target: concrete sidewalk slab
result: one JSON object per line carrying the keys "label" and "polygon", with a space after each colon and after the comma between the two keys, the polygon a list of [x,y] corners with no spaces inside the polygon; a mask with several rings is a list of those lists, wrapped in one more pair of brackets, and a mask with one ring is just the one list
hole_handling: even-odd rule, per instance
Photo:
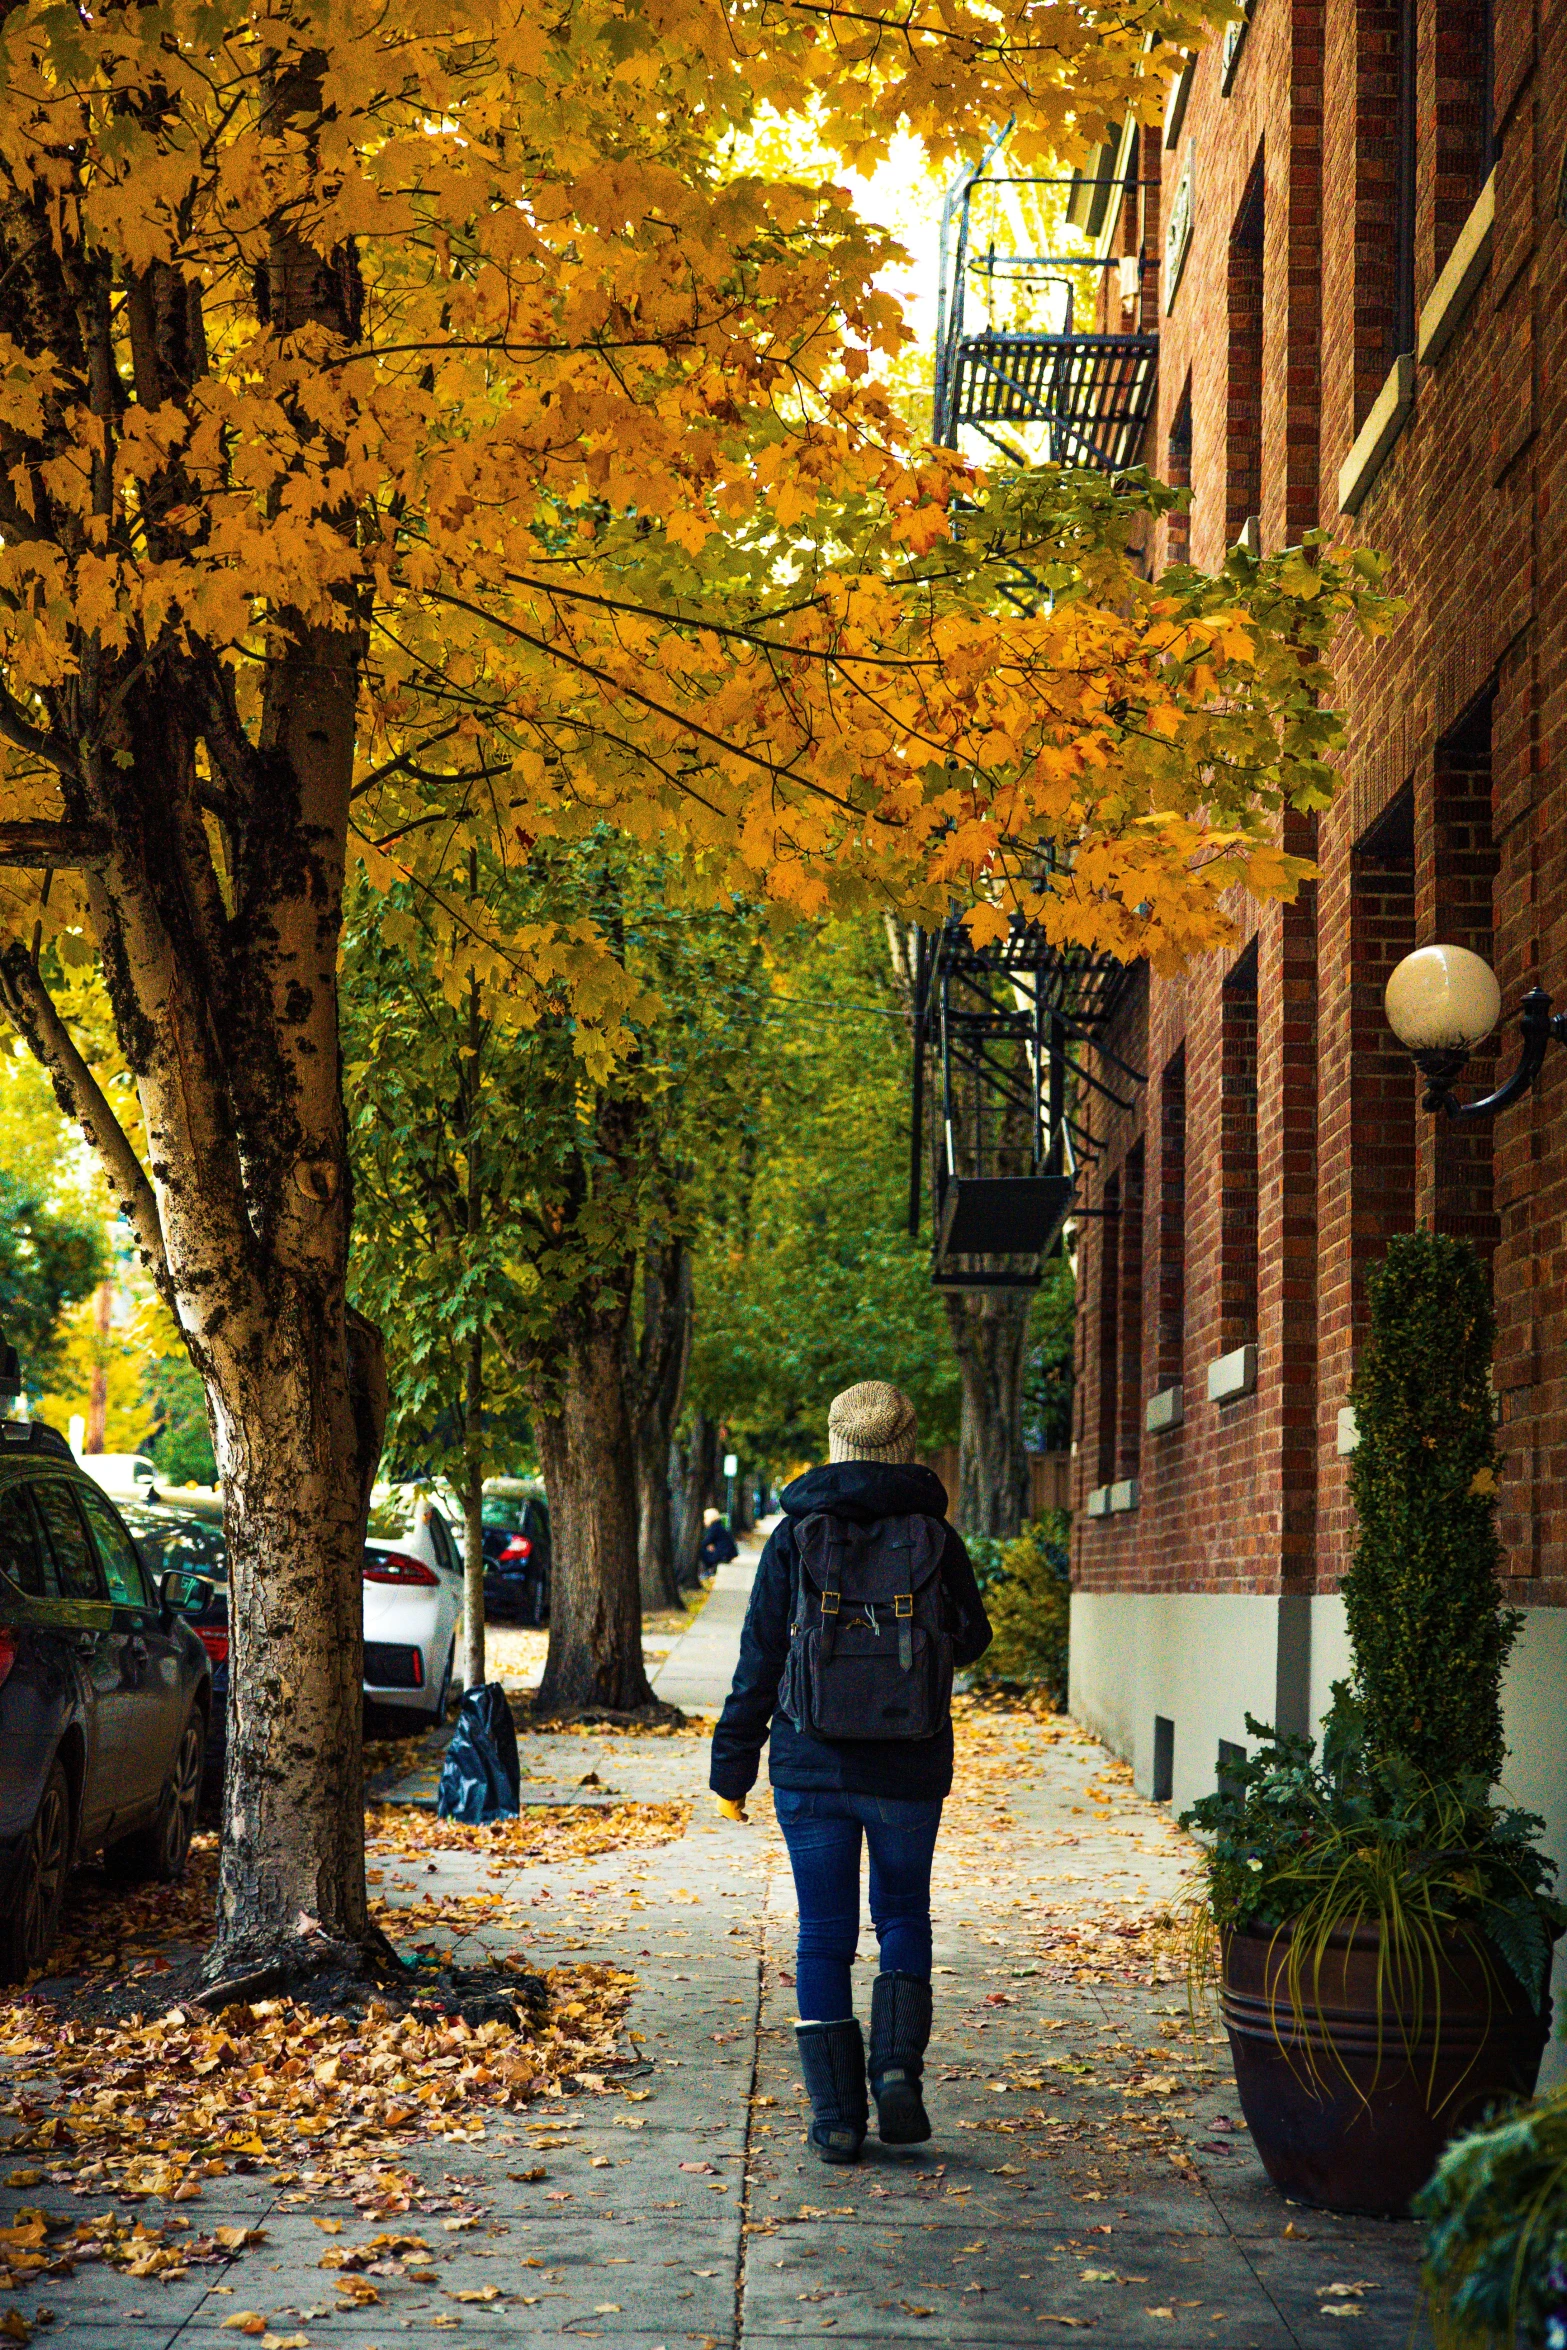
{"label": "concrete sidewalk slab", "polygon": [[739,1654],[740,1638],[757,1566],[756,1554],[719,1568],[707,1601],[691,1627],[676,1641],[651,1682],[657,1697],[686,1711],[718,1712],[727,1698]]}

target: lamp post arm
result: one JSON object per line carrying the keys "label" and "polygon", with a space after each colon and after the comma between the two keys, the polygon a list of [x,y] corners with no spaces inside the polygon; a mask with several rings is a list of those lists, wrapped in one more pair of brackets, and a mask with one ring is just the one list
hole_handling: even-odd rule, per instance
{"label": "lamp post arm", "polygon": [[1567,1042],[1567,1018],[1551,1013],[1551,996],[1538,985],[1525,995],[1519,1018],[1522,1047],[1518,1064],[1511,1076],[1494,1092],[1471,1103],[1458,1103],[1450,1090],[1460,1067],[1452,1065],[1453,1056],[1429,1056],[1446,1064],[1443,1068],[1425,1067],[1426,1055],[1415,1056],[1429,1080],[1424,1106],[1431,1110],[1441,1109],[1453,1121],[1465,1121],[1494,1116],[1514,1103],[1533,1085],[1543,1064],[1550,1041]]}

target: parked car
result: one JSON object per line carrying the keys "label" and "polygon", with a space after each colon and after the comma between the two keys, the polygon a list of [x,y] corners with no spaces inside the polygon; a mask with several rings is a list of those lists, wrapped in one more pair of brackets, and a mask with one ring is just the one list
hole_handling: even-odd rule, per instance
{"label": "parked car", "polygon": [[77,1455],[79,1467],[118,1503],[122,1498],[144,1500],[155,1498],[159,1472],[149,1456],[138,1454],[87,1454]]}
{"label": "parked car", "polygon": [[548,1622],[552,1558],[551,1528],[548,1507],[542,1495],[487,1490],[483,1498],[484,1597],[486,1617],[538,1626]]}
{"label": "parked car", "polygon": [[[454,1666],[456,1627],[462,1608],[462,1569],[442,1514],[432,1507],[423,1519],[416,1501],[405,1534],[394,1543],[381,1537],[367,1545],[365,1571],[365,1696],[374,1701],[442,1719]],[[222,1528],[172,1503],[165,1505],[124,1505],[121,1511],[153,1576],[172,1568],[201,1574],[212,1585],[207,1604],[188,1616],[211,1661],[213,1702],[201,1804],[208,1817],[220,1811],[226,1754],[230,1661],[228,1552]]]}
{"label": "parked car", "polygon": [[57,1933],[68,1874],[78,1860],[102,1850],[108,1870],[123,1879],[180,1877],[195,1824],[213,1699],[211,1660],[185,1617],[211,1596],[206,1578],[171,1570],[155,1583],[118,1510],[77,1465],[64,1438],[40,1423],[0,1422],[0,1976],[15,1981],[45,1962]]}
{"label": "parked car", "polygon": [[464,1598],[464,1569],[451,1529],[437,1504],[426,1494],[417,1495],[401,1533],[387,1533],[387,1506],[373,1513],[364,1569],[364,1685],[366,1697],[383,1706],[441,1721],[447,1708]]}
{"label": "parked car", "polygon": [[195,1517],[174,1504],[122,1503],[119,1513],[135,1538],[144,1563],[155,1583],[164,1572],[179,1571],[203,1576],[212,1586],[203,1607],[187,1613],[187,1619],[209,1656],[212,1673],[212,1709],[206,1745],[201,1808],[204,1815],[213,1818],[220,1812],[227,1745],[229,1685],[228,1555],[223,1529],[206,1519]]}

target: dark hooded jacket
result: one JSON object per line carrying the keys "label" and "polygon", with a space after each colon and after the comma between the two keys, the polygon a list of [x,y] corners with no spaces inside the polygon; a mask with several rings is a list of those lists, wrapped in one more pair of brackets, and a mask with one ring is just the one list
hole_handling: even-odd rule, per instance
{"label": "dark hooded jacket", "polygon": [[[925,1467],[854,1461],[821,1465],[792,1483],[782,1495],[783,1518],[763,1551],[750,1598],[734,1681],[714,1735],[709,1783],[716,1794],[737,1802],[755,1785],[763,1741],[769,1742],[770,1782],[785,1788],[921,1799],[945,1797],[952,1783],[953,1744],[950,1724],[928,1741],[828,1740],[796,1726],[777,1709],[798,1572],[793,1530],[795,1522],[820,1511],[862,1522],[921,1512],[944,1521],[947,1495],[939,1479]],[[940,1568],[946,1620],[959,1670],[976,1662],[991,1642],[991,1632],[964,1544],[948,1524]]]}

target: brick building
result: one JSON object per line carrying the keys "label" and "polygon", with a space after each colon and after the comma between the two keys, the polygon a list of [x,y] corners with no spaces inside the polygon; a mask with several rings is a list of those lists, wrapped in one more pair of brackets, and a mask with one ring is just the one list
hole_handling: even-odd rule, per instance
{"label": "brick building", "polygon": [[1506,0],[1254,0],[1250,22],[1195,58],[1158,129],[1130,133],[1076,206],[1108,258],[1103,329],[1158,336],[1158,387],[1144,458],[1193,490],[1190,516],[1164,525],[1152,553],[1213,565],[1242,534],[1271,552],[1318,524],[1386,550],[1408,614],[1385,643],[1342,646],[1338,666],[1351,731],[1346,789],[1328,816],[1292,823],[1291,845],[1316,855],[1322,878],[1290,908],[1234,907],[1240,943],[1176,983],[1136,975],[1113,1043],[1146,1078],[1132,1111],[1113,1116],[1084,1194],[1075,1465],[1073,1709],[1133,1759],[1140,1787],[1183,1803],[1212,1787],[1223,1743],[1245,1744],[1244,1713],[1313,1725],[1348,1657],[1337,1590],[1351,1538],[1346,1400],[1371,1264],[1417,1219],[1472,1238],[1492,1259],[1498,1310],[1508,1596],[1527,1619],[1508,1679],[1509,1788],[1545,1817],[1567,1868],[1567,1055],[1553,1049],[1536,1089],[1492,1125],[1455,1129],[1420,1110],[1418,1081],[1382,1016],[1386,972],[1417,942],[1468,944],[1494,963],[1508,1009],[1488,1070],[1515,1057],[1511,1012],[1536,980],[1567,1002],[1567,785],[1563,779],[1567,442],[1567,8]]}

